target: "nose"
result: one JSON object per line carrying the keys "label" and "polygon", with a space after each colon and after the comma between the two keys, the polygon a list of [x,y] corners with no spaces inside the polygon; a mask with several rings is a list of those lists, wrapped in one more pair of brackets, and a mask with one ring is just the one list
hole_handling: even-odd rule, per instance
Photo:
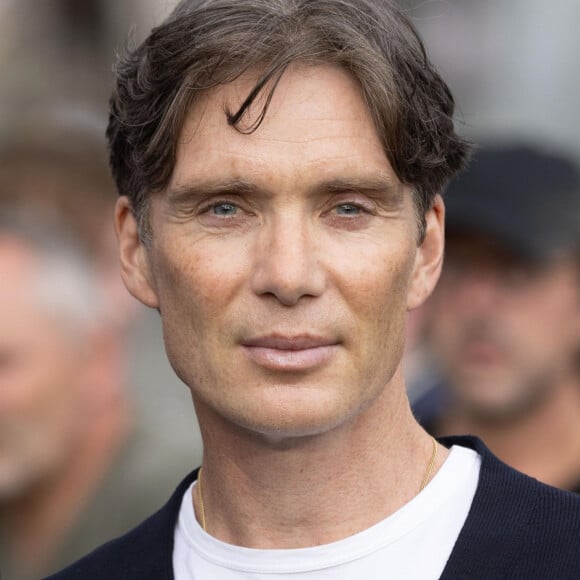
{"label": "nose", "polygon": [[256,249],[252,288],[257,295],[274,297],[284,306],[295,306],[303,297],[318,297],[323,293],[326,285],[326,276],[320,260],[318,243],[313,226],[298,215],[293,215],[275,220],[264,228]]}

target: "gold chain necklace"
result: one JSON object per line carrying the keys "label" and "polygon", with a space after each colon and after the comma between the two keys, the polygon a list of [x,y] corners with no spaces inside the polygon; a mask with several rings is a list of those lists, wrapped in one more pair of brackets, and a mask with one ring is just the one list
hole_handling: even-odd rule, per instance
{"label": "gold chain necklace", "polygon": [[203,500],[202,487],[202,467],[200,467],[198,475],[197,485],[198,487],[198,492],[200,507],[200,512],[202,529],[206,532],[206,526],[205,509]]}
{"label": "gold chain necklace", "polygon": [[438,449],[437,440],[433,437],[431,437],[433,444],[433,449],[427,469],[424,478],[420,487],[419,492],[420,492],[425,488],[429,481],[431,477],[432,471],[436,460]]}
{"label": "gold chain necklace", "polygon": [[[438,450],[438,446],[434,437],[431,437],[433,444],[433,449],[425,475],[419,490],[420,493],[429,482],[436,459]],[[206,525],[205,508],[203,499],[202,484],[202,467],[200,467],[198,474],[197,485],[200,509],[200,516],[202,529],[206,532]]]}

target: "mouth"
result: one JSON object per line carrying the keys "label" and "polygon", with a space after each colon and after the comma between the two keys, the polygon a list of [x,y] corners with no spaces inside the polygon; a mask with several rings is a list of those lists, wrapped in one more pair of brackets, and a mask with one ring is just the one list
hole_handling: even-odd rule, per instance
{"label": "mouth", "polygon": [[486,365],[497,364],[504,359],[504,354],[502,349],[498,345],[493,342],[485,341],[471,341],[464,345],[463,351],[463,355],[466,360],[474,364]]}
{"label": "mouth", "polygon": [[320,367],[329,362],[339,348],[339,343],[335,340],[308,335],[297,335],[291,336],[271,335],[258,337],[243,341],[242,346],[249,359],[254,363],[268,370],[281,371],[301,371],[310,370]]}

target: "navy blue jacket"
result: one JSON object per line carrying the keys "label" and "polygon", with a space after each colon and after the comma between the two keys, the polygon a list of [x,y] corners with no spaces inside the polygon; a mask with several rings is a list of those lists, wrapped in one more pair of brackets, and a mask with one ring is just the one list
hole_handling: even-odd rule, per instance
{"label": "navy blue jacket", "polygon": [[[442,580],[580,580],[580,496],[544,485],[510,468],[494,456],[478,439],[470,437],[451,437],[440,440],[446,447],[456,444],[475,449],[482,457],[480,479],[470,512],[441,577]],[[173,580],[172,560],[174,531],[184,493],[197,476],[195,470],[179,486],[167,504],[159,511],[129,533],[104,545],[63,571],[51,576],[49,580]]]}

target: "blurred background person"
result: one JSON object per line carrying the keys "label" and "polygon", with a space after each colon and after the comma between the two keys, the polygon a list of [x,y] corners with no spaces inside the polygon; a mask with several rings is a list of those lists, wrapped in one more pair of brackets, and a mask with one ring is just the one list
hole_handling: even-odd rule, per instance
{"label": "blurred background person", "polygon": [[114,347],[98,329],[104,306],[94,274],[76,249],[56,235],[44,233],[38,222],[29,228],[19,228],[15,216],[11,215],[0,222],[0,422],[0,524],[3,572],[9,578],[30,574],[36,576],[62,547],[64,538],[104,475],[127,436],[131,415],[115,370]]}
{"label": "blurred background person", "polygon": [[441,280],[425,310],[428,344],[440,369],[442,384],[415,403],[415,412],[426,428],[436,436],[466,433],[479,435],[496,455],[518,469],[552,485],[580,492],[580,273],[580,175],[576,167],[565,158],[528,147],[516,146],[484,149],[478,152],[467,171],[452,183],[445,194],[447,210],[446,252]]}
{"label": "blurred background person", "polygon": [[175,480],[184,474],[200,451],[185,436],[180,443],[166,437],[146,411],[155,405],[138,389],[132,389],[130,344],[139,341],[131,335],[139,331],[137,303],[128,295],[120,280],[111,215],[116,196],[109,174],[103,140],[82,129],[37,125],[34,134],[22,134],[0,145],[0,271],[0,497],[0,571],[9,579],[37,578],[68,564],[94,547],[134,526],[163,503]]}

